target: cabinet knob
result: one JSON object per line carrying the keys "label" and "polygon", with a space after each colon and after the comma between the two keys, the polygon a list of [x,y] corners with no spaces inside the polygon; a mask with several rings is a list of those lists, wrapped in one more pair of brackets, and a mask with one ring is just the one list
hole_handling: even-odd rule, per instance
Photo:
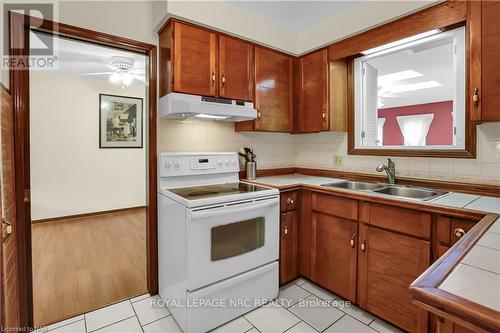
{"label": "cabinet knob", "polygon": [[216,77],[214,72],[212,72],[211,75],[211,85],[213,86],[215,85],[215,81]]}
{"label": "cabinet knob", "polygon": [[225,86],[226,78],[225,80],[225,75],[226,74],[222,73],[221,82],[221,87],[224,87]]}
{"label": "cabinet knob", "polygon": [[286,236],[288,233],[288,229],[286,224],[284,227],[284,235]]}
{"label": "cabinet knob", "polygon": [[479,89],[477,88],[475,88],[473,92],[473,94],[472,99],[474,108],[477,109],[479,105]]}
{"label": "cabinet knob", "polygon": [[464,234],[465,236],[465,231],[461,228],[457,228],[454,230],[454,234],[457,238],[461,238]]}
{"label": "cabinet knob", "polygon": [[261,117],[261,113],[259,110],[257,113],[257,119],[260,119]]}
{"label": "cabinet knob", "polygon": [[291,205],[294,204],[294,200],[290,197],[288,197],[287,200],[287,204]]}
{"label": "cabinet knob", "polygon": [[326,120],[326,112],[322,112],[322,119],[325,120]]}
{"label": "cabinet knob", "polygon": [[355,246],[355,234],[353,234],[351,238],[350,243],[351,247],[354,248]]}
{"label": "cabinet knob", "polygon": [[361,244],[361,249],[364,253],[366,249],[366,239],[363,239],[362,243]]}

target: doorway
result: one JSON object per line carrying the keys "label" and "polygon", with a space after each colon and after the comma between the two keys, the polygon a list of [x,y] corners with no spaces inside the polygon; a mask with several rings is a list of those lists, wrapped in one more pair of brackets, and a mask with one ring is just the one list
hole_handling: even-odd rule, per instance
{"label": "doorway", "polygon": [[[39,277],[33,278],[33,273],[43,272],[43,262],[40,255],[45,252],[45,259],[50,257],[50,253],[62,252],[66,264],[79,265],[76,269],[86,282],[78,282],[70,278],[56,287],[62,292],[71,290],[71,284],[80,286],[79,292],[86,294],[82,285],[96,286],[89,282],[91,274],[83,269],[85,262],[95,266],[94,272],[106,273],[109,289],[119,289],[128,297],[137,290],[147,292],[153,295],[157,293],[156,236],[156,46],[102,33],[10,12],[10,51],[12,56],[23,57],[29,56],[31,34],[47,34],[52,38],[64,39],[73,42],[80,42],[95,47],[111,48],[118,53],[139,54],[145,58],[144,63],[145,77],[141,124],[138,118],[140,97],[133,94],[119,94],[104,90],[93,107],[87,107],[88,112],[99,111],[99,117],[95,118],[101,129],[94,133],[93,144],[97,143],[101,158],[88,158],[82,163],[89,169],[93,163],[101,160],[106,151],[113,151],[117,154],[128,149],[144,149],[142,177],[145,178],[143,192],[144,204],[137,206],[127,203],[124,208],[107,203],[102,197],[91,205],[93,197],[89,195],[84,201],[76,188],[72,193],[68,190],[57,200],[45,200],[50,196],[33,177],[36,166],[43,162],[43,158],[37,160],[32,139],[36,132],[33,112],[39,105],[33,104],[31,93],[36,91],[30,81],[41,79],[42,75],[36,78],[29,69],[10,69],[11,88],[13,99],[15,131],[14,158],[16,165],[16,194],[17,218],[19,222],[18,237],[22,245],[19,249],[19,274],[21,283],[26,287],[20,289],[20,325],[30,327],[63,319],[49,316],[39,321],[34,313],[39,305],[36,290]],[[120,273],[119,261],[125,264],[130,260],[135,267],[134,262],[143,262],[147,275],[139,279],[138,288],[120,285],[116,278]],[[61,132],[72,133],[87,123],[80,109],[80,115],[60,126],[52,126],[53,130],[45,133],[44,137],[51,136],[54,146],[58,141],[68,141]],[[111,292],[101,300],[101,304],[84,302],[73,307],[80,313],[119,301],[121,292]],[[143,129],[142,146],[136,142],[123,149],[105,147],[118,145]],[[73,246],[73,253],[64,251],[60,241],[58,247],[50,248],[50,238],[66,234],[65,242]],[[115,260],[130,249],[143,247],[142,255],[132,260],[132,254],[125,259]],[[116,268],[99,268],[94,257],[104,257],[103,250],[108,258],[104,261]],[[100,105],[107,103],[114,105],[112,110],[122,107],[121,114],[116,117]],[[128,78],[111,79],[111,74],[103,74],[108,75],[107,82],[117,83],[120,87],[127,84]],[[99,189],[120,188],[117,184],[111,182],[95,189],[96,196],[101,194]],[[62,108],[69,112],[79,107],[67,99]],[[107,179],[112,181],[120,170],[115,167]],[[108,67],[108,73],[113,65],[111,61],[97,62]],[[122,179],[124,175],[118,175],[119,181],[130,185],[130,179]],[[146,221],[142,225],[145,231],[135,233],[141,224],[145,217]],[[71,302],[72,296],[60,295],[67,302]],[[73,203],[65,206],[62,201],[67,201],[72,196]],[[60,270],[52,276],[63,276],[64,270]],[[86,236],[80,237],[76,236],[81,229]],[[81,173],[72,175],[69,179],[81,177]],[[78,240],[84,246],[77,252]],[[127,232],[129,236],[119,235],[120,230]],[[58,306],[63,307],[68,305],[56,301]],[[55,81],[49,80],[48,86],[55,85]],[[63,96],[53,103],[59,102],[68,96]],[[135,105],[135,111],[129,110],[130,105]],[[135,245],[126,247],[127,240]],[[105,236],[105,241],[93,235]],[[45,231],[37,233],[38,226]],[[77,258],[86,259],[76,263]],[[100,166],[101,173],[107,172]],[[56,226],[63,232],[55,231]],[[123,198],[115,202],[125,202]],[[66,94],[61,89],[59,94]],[[71,317],[68,312],[64,317]],[[37,119],[42,122],[48,119]],[[117,256],[111,255],[114,250]],[[97,246],[105,246],[104,250]],[[45,272],[51,271],[45,267]]]}

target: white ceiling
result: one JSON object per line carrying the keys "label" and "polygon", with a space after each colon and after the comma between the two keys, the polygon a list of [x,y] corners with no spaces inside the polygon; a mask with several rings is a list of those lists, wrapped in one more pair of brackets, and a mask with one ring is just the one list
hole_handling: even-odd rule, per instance
{"label": "white ceiling", "polygon": [[443,101],[453,100],[454,94],[455,81],[453,75],[453,48],[451,39],[447,39],[444,43],[437,42],[429,43],[429,48],[422,48],[416,47],[370,59],[369,58],[368,63],[376,68],[379,76],[395,73],[408,70],[412,70],[424,75],[419,77],[398,81],[397,84],[411,84],[428,81],[438,81],[442,86],[394,94],[390,97],[383,97],[384,108],[408,105],[413,105]]}
{"label": "white ceiling", "polygon": [[272,1],[258,0],[250,1],[224,0],[224,2],[241,10],[245,11],[294,31],[300,31],[318,23],[319,22],[361,2],[363,0],[355,0],[343,1],[335,0],[313,1],[287,0],[289,1]]}
{"label": "white ceiling", "polygon": [[[65,38],[55,37],[54,44],[54,48],[57,56],[58,73],[78,76],[83,74],[107,72],[113,71],[110,67],[111,58],[117,56],[131,58],[134,62],[134,74],[138,75],[144,78],[145,74],[146,56],[136,53],[99,45]],[[37,42],[37,37],[43,41],[54,37],[46,34],[37,33],[30,36],[30,41],[31,45]],[[88,77],[104,79],[108,80],[110,75],[93,75]],[[134,79],[134,83],[141,83],[143,82]]]}

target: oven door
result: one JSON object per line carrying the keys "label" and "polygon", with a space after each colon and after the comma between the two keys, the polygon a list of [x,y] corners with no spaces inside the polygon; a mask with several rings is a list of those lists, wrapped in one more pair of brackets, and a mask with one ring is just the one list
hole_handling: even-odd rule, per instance
{"label": "oven door", "polygon": [[207,285],[244,272],[271,262],[278,259],[279,253],[279,197],[249,200],[227,204],[221,207],[196,209],[189,210],[187,221],[187,264],[188,290],[194,290]]}

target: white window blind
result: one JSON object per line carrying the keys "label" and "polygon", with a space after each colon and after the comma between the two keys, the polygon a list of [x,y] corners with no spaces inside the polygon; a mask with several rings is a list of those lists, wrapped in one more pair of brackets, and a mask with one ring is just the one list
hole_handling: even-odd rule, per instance
{"label": "white window blind", "polygon": [[378,104],[378,76],[377,69],[364,61],[362,65],[363,101],[362,99],[363,107],[362,142],[364,146],[373,146],[377,144],[377,126]]}
{"label": "white window blind", "polygon": [[403,135],[404,139],[404,146],[425,146],[428,132],[434,116],[434,114],[421,114],[423,115],[400,116],[396,117],[399,126]]}

